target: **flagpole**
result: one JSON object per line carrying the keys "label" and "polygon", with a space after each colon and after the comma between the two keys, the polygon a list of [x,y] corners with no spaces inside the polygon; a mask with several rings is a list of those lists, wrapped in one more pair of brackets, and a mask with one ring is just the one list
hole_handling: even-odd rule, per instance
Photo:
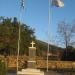
{"label": "flagpole", "polygon": [[51,12],[50,8],[51,2],[54,6],[59,7],[63,7],[64,5],[64,3],[62,1],[58,0],[53,0],[55,1],[51,0],[48,0],[49,4],[48,2],[49,9],[48,7],[48,43],[47,56],[47,71],[48,73],[49,64],[48,66],[49,56],[49,49],[51,49],[51,47],[49,47],[50,35],[50,19],[51,21],[50,16]]}
{"label": "flagpole", "polygon": [[19,24],[18,37],[18,46],[17,59],[17,75],[18,75],[19,65],[19,61],[18,63],[19,57],[20,46],[21,36],[21,21],[23,9],[22,4],[21,6],[22,0],[20,0],[20,11],[19,20]]}
{"label": "flagpole", "polygon": [[50,35],[50,11],[51,13],[50,8],[51,0],[49,0],[48,3],[48,43],[47,56],[47,71],[48,73],[49,64],[48,66],[49,56],[49,51],[50,47],[49,47]]}

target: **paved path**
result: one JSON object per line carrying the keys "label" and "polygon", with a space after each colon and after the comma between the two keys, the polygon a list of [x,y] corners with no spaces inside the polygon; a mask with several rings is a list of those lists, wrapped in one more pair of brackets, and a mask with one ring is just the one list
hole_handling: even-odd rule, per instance
{"label": "paved path", "polygon": [[54,71],[48,71],[50,72],[45,72],[45,75],[64,75],[59,73],[58,73]]}
{"label": "paved path", "polygon": [[[54,71],[48,71],[50,72],[45,72],[45,75],[75,75],[75,73],[58,73]],[[18,75],[15,73],[8,73],[10,74],[6,74],[9,75]]]}
{"label": "paved path", "polygon": [[[45,72],[45,75],[62,75],[64,74],[60,74],[54,71],[48,71],[50,72]],[[10,74],[6,74],[9,75],[17,75],[14,73],[8,73]]]}

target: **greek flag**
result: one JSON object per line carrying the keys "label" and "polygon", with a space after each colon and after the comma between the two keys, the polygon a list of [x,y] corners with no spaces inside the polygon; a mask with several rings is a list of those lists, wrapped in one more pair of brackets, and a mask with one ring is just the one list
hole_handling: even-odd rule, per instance
{"label": "greek flag", "polygon": [[52,5],[58,7],[63,7],[64,5],[64,3],[60,0],[52,0]]}
{"label": "greek flag", "polygon": [[24,10],[24,0],[20,0],[20,8],[23,8]]}

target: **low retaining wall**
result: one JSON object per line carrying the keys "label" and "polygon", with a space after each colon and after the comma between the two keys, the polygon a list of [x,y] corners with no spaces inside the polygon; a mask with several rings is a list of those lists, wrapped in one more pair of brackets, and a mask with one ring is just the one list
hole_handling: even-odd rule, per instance
{"label": "low retaining wall", "polygon": [[[57,68],[61,68],[59,69],[66,68],[74,68],[75,70],[75,62],[69,61],[55,61],[49,60],[48,65],[50,70],[51,69],[54,68],[52,69]],[[18,66],[16,65],[17,63],[16,64],[17,59],[16,61],[16,56],[11,56],[10,58],[10,56],[6,58],[7,64],[9,68],[11,67],[12,68]],[[40,59],[36,59],[37,63],[36,67],[39,68],[47,68],[47,61],[45,60]],[[25,61],[29,60],[28,59],[28,57],[26,56],[21,56],[23,57],[19,57],[19,67],[23,67],[22,66],[27,64],[27,61],[26,63],[26,64],[25,63]],[[4,57],[0,57],[0,59],[6,60],[5,59]]]}
{"label": "low retaining wall", "polygon": [[[57,68],[61,68],[59,69],[66,68],[75,68],[75,62],[69,61],[49,61],[48,63],[49,69],[50,69],[54,68],[52,69]],[[47,61],[43,60],[37,60],[37,67],[40,68],[46,68],[47,66]]]}

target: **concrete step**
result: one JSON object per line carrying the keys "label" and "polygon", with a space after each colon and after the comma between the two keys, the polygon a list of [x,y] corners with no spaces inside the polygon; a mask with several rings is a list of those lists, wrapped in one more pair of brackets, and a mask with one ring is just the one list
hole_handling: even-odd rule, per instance
{"label": "concrete step", "polygon": [[40,69],[22,69],[22,71],[18,71],[18,75],[44,75],[44,72],[39,70]]}

